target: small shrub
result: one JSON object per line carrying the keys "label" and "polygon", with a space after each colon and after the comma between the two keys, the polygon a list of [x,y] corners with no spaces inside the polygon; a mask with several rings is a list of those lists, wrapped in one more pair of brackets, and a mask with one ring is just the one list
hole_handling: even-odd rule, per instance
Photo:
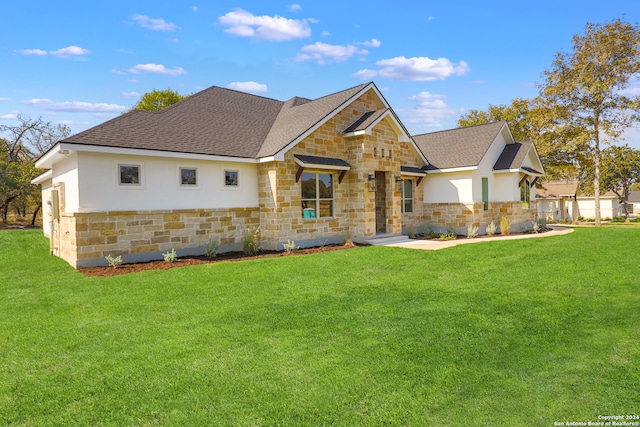
{"label": "small shrub", "polygon": [[167,262],[173,263],[174,262],[177,260],[177,254],[175,248],[172,248],[171,251],[168,251],[164,253],[162,253],[164,261]]}
{"label": "small shrub", "polygon": [[543,217],[541,218],[539,218],[537,222],[540,227],[541,231],[543,231],[547,229],[547,219]]}
{"label": "small shrub", "polygon": [[511,232],[512,221],[507,218],[506,216],[502,216],[499,221],[500,225],[500,231],[502,235],[509,235]]}
{"label": "small shrub", "polygon": [[321,239],[317,239],[319,240],[319,244],[320,248],[324,251],[324,248],[327,246],[329,239],[327,238],[323,240]]}
{"label": "small shrub", "polygon": [[494,221],[492,221],[488,226],[487,224],[486,231],[487,235],[495,235],[497,231],[497,227]]}
{"label": "small shrub", "polygon": [[537,221],[533,221],[532,224],[531,230],[533,233],[537,233],[541,232],[541,228]]}
{"label": "small shrub", "polygon": [[478,226],[473,224],[469,224],[467,228],[467,238],[473,238],[478,236],[478,231],[479,227]]}
{"label": "small shrub", "polygon": [[242,242],[243,244],[243,253],[250,256],[255,255],[259,252],[260,248],[260,227],[256,227],[254,228],[248,228],[243,236]]}
{"label": "small shrub", "polygon": [[162,254],[165,262],[173,263],[174,262],[177,260],[177,254],[174,248],[172,248],[170,253],[169,251],[167,252]]}
{"label": "small shrub", "polygon": [[442,240],[454,240],[457,238],[457,234],[452,226],[448,226],[447,228],[447,232],[445,233],[440,234],[439,239]]}
{"label": "small shrub", "polygon": [[418,237],[418,236],[414,228],[412,227],[408,227],[407,232],[407,234],[408,238],[413,239],[417,239]]}
{"label": "small shrub", "polygon": [[219,243],[217,239],[211,238],[205,246],[204,248],[204,252],[205,256],[209,258],[213,258],[216,257],[219,249]]}
{"label": "small shrub", "polygon": [[122,264],[122,256],[112,257],[109,253],[105,258],[109,265],[110,266],[114,268],[116,268]]}
{"label": "small shrub", "polygon": [[296,251],[300,249],[299,247],[294,241],[288,240],[286,244],[285,242],[283,245],[285,251],[289,254]]}
{"label": "small shrub", "polygon": [[432,225],[425,223],[421,225],[420,234],[421,234],[426,238],[430,238],[434,236],[435,234]]}

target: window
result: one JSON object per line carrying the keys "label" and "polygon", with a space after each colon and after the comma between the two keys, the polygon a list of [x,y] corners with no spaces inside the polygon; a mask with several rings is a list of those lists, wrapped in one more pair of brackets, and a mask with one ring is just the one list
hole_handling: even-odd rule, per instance
{"label": "window", "polygon": [[238,171],[230,170],[225,170],[224,173],[224,183],[225,187],[235,187],[235,188],[239,187],[239,173]]}
{"label": "window", "polygon": [[333,175],[325,173],[308,172],[304,172],[301,176],[302,214],[303,218],[333,217]]}
{"label": "window", "polygon": [[520,186],[520,191],[522,206],[523,209],[529,209],[530,207],[530,184],[528,180],[524,180]]}
{"label": "window", "polygon": [[141,169],[139,165],[125,165],[121,164],[119,167],[119,184],[124,185],[141,185],[141,176],[140,169]]}
{"label": "window", "polygon": [[184,168],[182,167],[179,169],[180,173],[180,186],[197,186],[197,169],[193,168]]}
{"label": "window", "polygon": [[413,180],[403,179],[402,206],[402,213],[409,213],[413,212]]}
{"label": "window", "polygon": [[482,179],[482,195],[483,207],[484,211],[488,211],[489,209],[488,185],[488,178],[484,177]]}

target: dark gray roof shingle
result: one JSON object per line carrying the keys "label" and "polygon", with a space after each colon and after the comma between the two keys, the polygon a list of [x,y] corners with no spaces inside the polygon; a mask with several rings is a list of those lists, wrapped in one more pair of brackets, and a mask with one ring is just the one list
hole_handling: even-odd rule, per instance
{"label": "dark gray roof shingle", "polygon": [[521,167],[526,156],[533,145],[531,141],[524,141],[506,145],[497,161],[492,169],[497,170],[502,170],[517,169]]}
{"label": "dark gray roof shingle", "polygon": [[488,124],[467,127],[413,136],[414,140],[429,162],[428,170],[438,170],[463,167],[472,167],[477,166],[506,123],[502,121]]}
{"label": "dark gray roof shingle", "polygon": [[324,118],[368,85],[362,85],[313,100],[297,97],[284,102],[219,87],[212,87],[195,94],[159,112],[132,111],[70,137],[60,142],[123,148],[128,148],[236,157],[255,158],[274,155]]}

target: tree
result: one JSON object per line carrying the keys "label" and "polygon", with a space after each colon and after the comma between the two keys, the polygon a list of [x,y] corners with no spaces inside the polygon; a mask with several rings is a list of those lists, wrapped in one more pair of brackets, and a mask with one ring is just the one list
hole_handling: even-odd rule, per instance
{"label": "tree", "polygon": [[133,110],[159,111],[188,97],[179,93],[169,88],[165,90],[153,90],[142,95],[139,101],[134,105]]}
{"label": "tree", "polygon": [[[625,212],[626,221],[629,222],[629,215],[627,207],[627,200],[633,185],[640,182],[640,150],[634,149],[627,145],[623,146],[614,146],[603,149],[601,153],[601,163],[600,188],[613,192],[618,198]],[[581,178],[581,187],[585,192],[590,193],[593,191],[594,176],[594,168],[585,168]]]}
{"label": "tree", "polygon": [[14,126],[0,125],[0,134],[7,135],[0,139],[0,216],[5,223],[11,202],[37,190],[30,182],[40,171],[35,168],[34,160],[58,141],[70,135],[70,129],[64,125],[54,125],[39,118],[34,120],[19,114],[18,119],[19,124]]}
{"label": "tree", "polygon": [[544,72],[545,82],[539,85],[540,93],[538,100],[542,119],[551,145],[562,148],[573,154],[586,153],[593,168],[593,187],[595,199],[595,225],[601,225],[600,202],[601,144],[619,140],[624,130],[640,120],[637,112],[640,107],[640,97],[625,92],[633,76],[640,71],[640,27],[618,19],[604,25],[588,23],[584,36],[573,35],[573,53],[557,53],[551,68]]}

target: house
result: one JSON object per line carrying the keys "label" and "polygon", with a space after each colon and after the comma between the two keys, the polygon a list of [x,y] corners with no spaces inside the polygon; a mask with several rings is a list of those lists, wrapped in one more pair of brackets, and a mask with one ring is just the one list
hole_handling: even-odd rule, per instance
{"label": "house", "polygon": [[359,242],[380,234],[396,234],[424,223],[461,228],[471,222],[483,225],[506,214],[525,224],[535,218],[534,195],[530,188],[544,170],[531,143],[515,143],[505,122],[440,133],[435,139],[426,134],[412,138],[374,83],[367,83],[313,100],[295,97],[285,102],[217,87],[208,88],[158,112],[132,111],[56,143],[35,165],[49,170],[33,181],[42,186],[45,233],[51,240],[51,253],[61,257],[77,268],[106,264],[104,257],[122,255],[125,263],[162,258],[162,253],[175,248],[179,255],[198,254],[212,237],[220,242],[220,251],[240,250],[243,234],[259,226],[263,249],[279,249],[290,239],[302,247],[339,242],[349,238]]}
{"label": "house", "polygon": [[438,219],[446,219],[438,224],[453,226],[458,234],[465,234],[467,225],[471,223],[484,227],[493,221],[497,224],[500,217],[506,216],[518,226],[529,228],[536,217],[535,194],[531,189],[544,172],[543,166],[534,145],[529,141],[516,143],[505,121],[468,127],[414,136],[414,140],[429,162],[425,169],[428,176],[425,180],[423,215],[427,221],[438,223]]}
{"label": "house", "polygon": [[[582,194],[579,187],[579,181],[575,180],[556,181],[544,182],[541,187],[536,189],[536,197],[538,201],[538,212],[540,216],[550,222],[572,222],[578,220],[578,218],[595,218],[595,196]],[[600,196],[601,218],[614,218],[620,214],[620,205],[619,200],[615,193],[610,190]]]}
{"label": "house", "polygon": [[630,190],[627,200],[628,208],[631,215],[637,216],[640,212],[640,190]]}

